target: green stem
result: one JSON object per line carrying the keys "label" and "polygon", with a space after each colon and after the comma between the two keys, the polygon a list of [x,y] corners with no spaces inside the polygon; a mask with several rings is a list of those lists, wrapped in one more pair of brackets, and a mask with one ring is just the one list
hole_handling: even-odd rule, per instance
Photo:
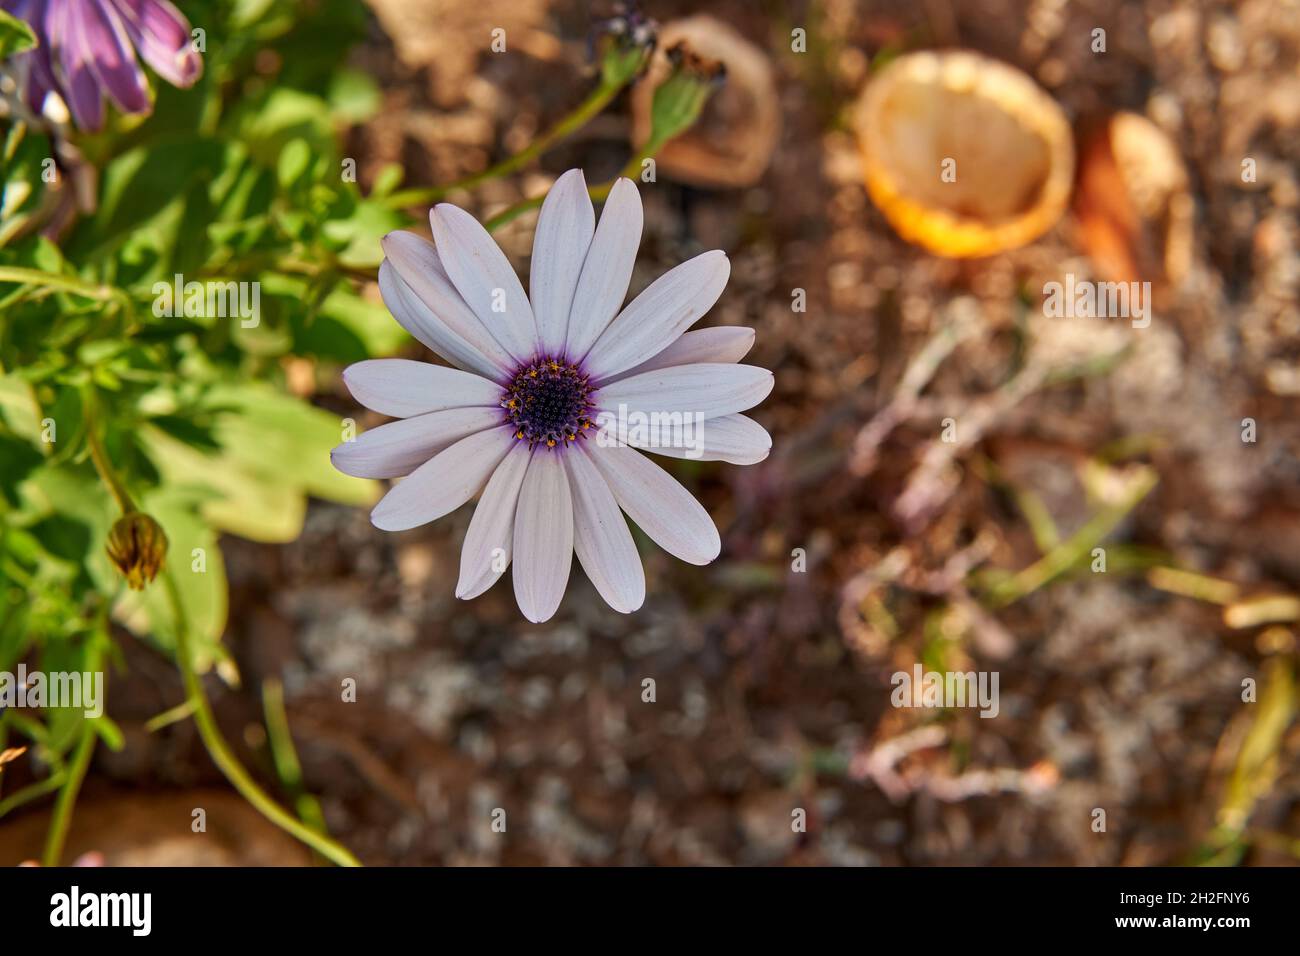
{"label": "green stem", "polygon": [[522,150],[479,172],[441,186],[411,189],[393,193],[385,201],[388,206],[396,208],[437,203],[454,191],[471,189],[484,182],[510,174],[525,166],[557,143],[577,132],[603,110],[626,84],[626,79],[603,79],[582,103]]}
{"label": "green stem", "polygon": [[986,594],[992,608],[1005,607],[1025,597],[1086,560],[1086,556],[1137,506],[1156,485],[1158,477],[1154,469],[1145,469],[1136,476],[1117,502],[1102,509],[1088,520],[1074,535],[1054,548],[1037,561],[1008,579],[997,584]]}
{"label": "green stem", "polygon": [[42,865],[46,867],[58,866],[61,859],[74,806],[89,765],[97,740],[97,735],[90,721],[86,719],[82,731],[82,736],[58,794],[42,857]]}
{"label": "green stem", "polygon": [[220,731],[200,679],[194,668],[188,627],[177,587],[170,571],[164,568],[161,575],[171,603],[175,620],[176,655],[188,698],[193,706],[195,723],[204,744],[214,762],[239,793],[270,821],[339,866],[361,866],[356,857],[339,843],[309,828],[279,806],[252,778],[239,762]]}
{"label": "green stem", "polygon": [[0,818],[31,801],[56,790],[63,785],[66,779],[66,770],[60,770],[52,773],[49,777],[31,784],[17,791],[0,801]]}
{"label": "green stem", "polygon": [[[486,221],[485,227],[490,233],[512,221],[528,211],[540,208],[547,196],[543,194],[516,203]],[[620,173],[620,177],[632,178],[636,177],[644,160],[653,157],[664,144],[658,141],[647,142],[645,147],[629,160]],[[603,201],[608,195],[618,177],[616,179],[590,187],[588,191],[592,200],[596,202]]]}
{"label": "green stem", "polygon": [[134,503],[112,466],[97,430],[97,408],[93,389],[87,388],[83,403],[87,441],[92,461],[101,479],[113,495],[124,515],[136,510]]}
{"label": "green stem", "polygon": [[194,707],[192,701],[186,700],[146,721],[144,728],[146,732],[152,734],[170,725],[189,718],[194,712]]}
{"label": "green stem", "polygon": [[46,272],[41,270],[10,266],[0,266],[0,282],[10,282],[25,285],[34,285],[72,293],[100,301],[107,301],[121,297],[122,293],[118,289],[108,286],[91,283],[69,276]]}
{"label": "green stem", "polygon": [[327,835],[328,829],[318,800],[305,790],[300,762],[293,742],[284,701],[283,687],[279,679],[268,679],[263,682],[263,704],[272,759],[283,786],[292,798],[300,820],[314,830]]}

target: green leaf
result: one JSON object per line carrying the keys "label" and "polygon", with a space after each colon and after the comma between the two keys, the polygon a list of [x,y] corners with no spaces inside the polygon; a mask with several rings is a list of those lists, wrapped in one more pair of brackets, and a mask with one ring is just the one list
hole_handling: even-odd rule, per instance
{"label": "green leaf", "polygon": [[125,740],[123,732],[117,724],[105,715],[103,715],[93,721],[92,727],[111,751],[118,752],[125,747]]}
{"label": "green leaf", "polygon": [[380,242],[383,236],[408,224],[401,214],[376,201],[362,200],[348,218],[329,220],[323,228],[324,235],[339,247],[338,259],[345,266],[358,269],[375,269],[383,259],[383,251]]}
{"label": "green leaf", "polygon": [[16,507],[19,503],[17,487],[29,474],[43,463],[43,456],[26,442],[9,436],[0,435],[0,500],[6,501]]}
{"label": "green leaf", "polygon": [[369,358],[392,355],[411,340],[405,330],[390,314],[385,307],[361,298],[345,287],[331,293],[324,301],[318,318],[295,339],[295,351],[333,358],[345,364]]}
{"label": "green leaf", "polygon": [[25,509],[38,519],[57,518],[62,521],[73,521],[85,527],[90,546],[84,562],[94,582],[106,593],[113,593],[117,588],[118,574],[103,549],[108,533],[117,516],[115,505],[91,468],[48,463],[32,473],[22,489]]}
{"label": "green leaf", "polygon": [[279,157],[277,168],[277,176],[281,187],[287,190],[293,187],[303,175],[307,172],[312,160],[312,149],[305,139],[294,139],[286,144]]}
{"label": "green leaf", "polygon": [[0,156],[0,247],[5,246],[23,232],[31,232],[30,227],[46,200],[45,183],[54,170],[50,144],[45,136],[31,130],[23,122],[14,122],[9,127],[2,144]]}
{"label": "green leaf", "polygon": [[26,22],[0,9],[0,61],[17,53],[34,48],[37,44],[36,36]]}
{"label": "green leaf", "polygon": [[101,204],[95,216],[81,223],[66,247],[70,259],[82,262],[106,250],[121,249],[126,261],[150,263],[147,274],[136,277],[138,282],[147,277],[171,279],[174,272],[191,267],[199,261],[213,212],[209,192],[225,168],[243,158],[243,150],[237,145],[202,139],[186,139],[140,146],[114,159],[104,170]]}
{"label": "green leaf", "polygon": [[162,475],[165,486],[187,491],[193,498],[204,520],[217,529],[256,541],[282,543],[294,540],[300,532],[305,512],[303,493],[290,482],[275,482],[247,469],[225,449],[213,454],[204,453],[155,428],[141,428],[140,440]]}
{"label": "green leaf", "polygon": [[336,148],[327,105],[321,98],[297,90],[280,88],[271,91],[263,100],[248,105],[239,122],[236,136],[247,145],[250,153],[266,166],[274,168],[282,151],[290,141],[296,138],[303,139],[316,155],[332,156]]}
{"label": "green leaf", "polygon": [[28,381],[14,374],[0,375],[0,420],[16,435],[34,443],[41,439],[41,412],[31,385]]}
{"label": "green leaf", "polygon": [[375,176],[370,194],[370,198],[378,200],[388,196],[401,184],[404,178],[404,169],[399,163],[387,163]]}
{"label": "green leaf", "polygon": [[335,119],[347,124],[361,123],[375,115],[382,104],[382,96],[378,85],[368,74],[352,69],[342,69],[333,76],[327,96]]}
{"label": "green leaf", "polygon": [[215,428],[218,439],[231,457],[253,472],[281,483],[290,482],[308,493],[325,499],[356,506],[370,505],[380,496],[377,482],[346,476],[333,467],[329,456],[330,450],[342,441],[342,423],[339,417],[264,385],[218,385],[211,393],[211,401],[235,409],[239,413],[222,417]]}

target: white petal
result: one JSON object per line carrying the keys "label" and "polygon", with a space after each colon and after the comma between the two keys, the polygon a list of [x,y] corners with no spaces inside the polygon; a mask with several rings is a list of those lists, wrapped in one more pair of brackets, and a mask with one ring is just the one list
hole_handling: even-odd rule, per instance
{"label": "white petal", "polygon": [[488,590],[504,572],[511,559],[515,515],[520,488],[532,453],[526,442],[516,441],[488,482],[473,515],[461,552],[459,580],[456,589],[456,597],[470,600]]}
{"label": "white petal", "polygon": [[480,319],[456,289],[433,243],[415,234],[400,231],[388,234],[380,241],[383,251],[409,289],[453,332],[483,354],[496,368],[513,369],[517,362],[503,344],[504,340]]}
{"label": "white petal", "polygon": [[388,423],[369,430],[355,439],[336,446],[331,453],[331,461],[338,470],[355,477],[372,478],[391,478],[409,475],[439,452],[467,436],[501,425],[504,416],[499,408],[473,407],[444,410]]}
{"label": "white petal", "polygon": [[768,457],[772,444],[771,436],[758,423],[743,415],[734,414],[705,420],[694,427],[690,424],[665,430],[650,429],[646,437],[631,429],[625,437],[628,444],[653,453],[672,457],[706,461],[723,461],[739,465],[755,464]]}
{"label": "white petal", "polygon": [[386,415],[403,418],[451,408],[474,406],[499,406],[502,390],[500,385],[473,373],[405,359],[375,359],[355,363],[344,370],[342,377],[354,399],[365,407]]}
{"label": "white petal", "polygon": [[442,265],[458,292],[490,332],[519,363],[531,358],[538,349],[537,331],[531,307],[516,273],[506,257],[487,231],[468,212],[444,202],[431,210],[430,219],[433,235]]}
{"label": "white petal", "polygon": [[621,177],[613,186],[606,200],[579,279],[568,326],[566,352],[571,359],[579,359],[585,356],[619,310],[626,296],[642,234],[643,212],[639,193],[631,180]]}
{"label": "white petal", "polygon": [[706,418],[727,415],[753,407],[765,399],[772,389],[774,382],[772,372],[755,366],[730,364],[698,364],[677,366],[642,373],[601,387],[596,396],[597,406],[604,412],[617,414],[624,405],[629,412],[653,414],[703,414]]}
{"label": "white petal", "polygon": [[597,447],[591,450],[591,455],[623,510],[650,537],[666,551],[687,562],[699,565],[708,564],[720,554],[721,544],[717,530],[705,509],[687,490],[662,468],[634,449],[623,447]]}
{"label": "white petal", "polygon": [[572,169],[561,176],[549,191],[543,204],[534,237],[529,290],[542,348],[549,355],[559,355],[564,349],[569,318],[579,278],[595,228],[594,212],[581,169]]}
{"label": "white petal", "polygon": [[587,367],[595,380],[600,381],[656,355],[680,336],[712,307],[725,287],[731,265],[723,252],[714,249],[677,266],[655,281],[631,302],[605,330],[587,355]]}
{"label": "white petal", "polygon": [[588,577],[608,604],[620,613],[629,613],[638,609],[644,602],[646,586],[642,564],[630,531],[609,486],[591,459],[584,443],[567,450],[564,456],[574,503],[575,552]]}
{"label": "white petal", "polygon": [[372,510],[371,520],[375,527],[389,531],[407,530],[428,523],[453,511],[479,492],[515,442],[510,426],[504,426],[481,432],[462,439],[439,453],[391,489]]}
{"label": "white petal", "polygon": [[404,281],[390,260],[386,259],[379,266],[378,283],[385,305],[403,327],[421,343],[459,368],[501,381],[505,380],[512,365],[507,366],[487,357],[484,352],[450,329]]}
{"label": "white petal", "polygon": [[616,381],[646,371],[681,365],[705,363],[738,363],[750,350],[755,340],[755,332],[752,328],[737,326],[720,326],[686,332],[656,356],[632,368],[609,377],[608,381]]}
{"label": "white petal", "polygon": [[541,448],[532,455],[519,497],[514,526],[514,561],[513,582],[517,602],[525,617],[535,623],[546,621],[555,613],[563,596],[571,569],[574,532],[572,498],[560,452]]}
{"label": "white petal", "polygon": [[484,324],[463,298],[449,277],[436,248],[432,243],[411,232],[396,231],[386,235],[381,241],[385,254],[407,286],[445,326],[480,352],[498,369],[512,370],[517,363],[503,344],[503,340]]}

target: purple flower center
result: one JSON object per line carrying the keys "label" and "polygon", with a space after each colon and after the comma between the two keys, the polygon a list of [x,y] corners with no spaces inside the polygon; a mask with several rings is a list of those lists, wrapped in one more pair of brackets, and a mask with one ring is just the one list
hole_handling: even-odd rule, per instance
{"label": "purple flower center", "polygon": [[588,377],[577,364],[542,355],[520,367],[504,390],[501,405],[506,412],[507,420],[515,427],[515,437],[532,447],[540,443],[552,448],[574,442],[585,431],[593,426],[592,388]]}

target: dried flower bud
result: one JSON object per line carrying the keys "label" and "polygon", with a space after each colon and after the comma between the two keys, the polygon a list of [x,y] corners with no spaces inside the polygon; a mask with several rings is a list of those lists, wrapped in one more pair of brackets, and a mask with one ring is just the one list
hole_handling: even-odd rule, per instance
{"label": "dried flower bud", "polygon": [[132,511],[125,514],[115,522],[109,534],[106,549],[109,557],[126,578],[129,587],[134,590],[141,590],[155,578],[163,563],[167,552],[168,542],[162,527],[149,515],[136,511]]}

